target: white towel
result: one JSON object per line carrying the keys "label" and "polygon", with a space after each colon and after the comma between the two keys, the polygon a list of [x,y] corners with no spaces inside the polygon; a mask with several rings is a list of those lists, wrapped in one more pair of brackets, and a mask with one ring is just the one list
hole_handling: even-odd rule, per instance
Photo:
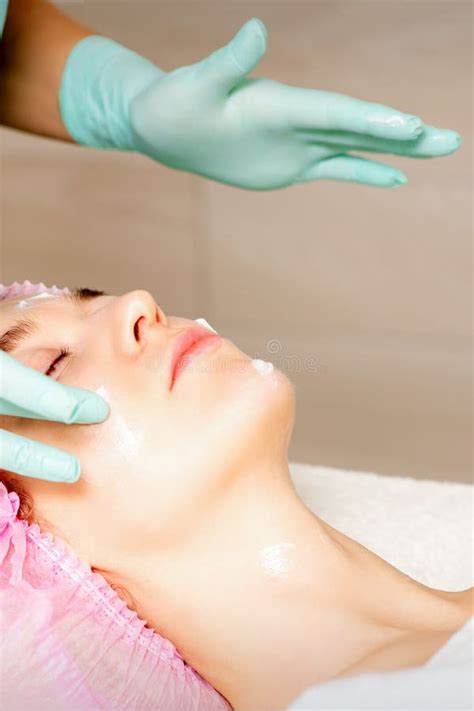
{"label": "white towel", "polygon": [[423,666],[384,673],[367,673],[328,682],[309,688],[291,704],[287,711],[470,711],[473,707],[473,643],[474,625],[472,618],[456,634],[452,636],[438,653]]}
{"label": "white towel", "polygon": [[[461,590],[473,584],[473,488],[468,485],[346,471],[293,463],[290,468],[297,491],[308,507],[329,524],[355,539],[407,574],[425,584],[444,590]],[[470,711],[473,707],[473,622],[472,618],[423,666],[394,672],[362,674],[313,686],[292,702],[287,711]]]}
{"label": "white towel", "polygon": [[291,462],[290,469],[295,486],[302,500],[312,511],[332,526],[359,542],[416,580],[432,587],[445,590],[464,590],[473,584],[473,487],[466,484],[420,480],[396,476],[386,476],[363,472],[354,472]]}

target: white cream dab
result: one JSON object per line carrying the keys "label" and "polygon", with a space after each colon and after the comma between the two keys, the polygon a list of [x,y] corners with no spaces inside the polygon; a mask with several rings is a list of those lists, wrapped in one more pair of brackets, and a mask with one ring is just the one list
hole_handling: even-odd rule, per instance
{"label": "white cream dab", "polygon": [[273,577],[283,577],[287,575],[292,565],[291,562],[291,553],[295,548],[295,544],[289,543],[279,543],[267,547],[260,551],[260,557],[262,566],[267,574]]}
{"label": "white cream dab", "polygon": [[117,410],[117,408],[112,408],[111,402],[111,398],[105,386],[102,385],[93,390],[109,404],[110,410],[109,420],[113,429],[114,447],[121,451],[124,460],[131,462],[135,461],[138,455],[140,441],[138,436],[131,429],[124,418]]}
{"label": "white cream dab", "polygon": [[203,317],[195,319],[195,322],[198,323],[214,333],[218,333],[217,332]]}
{"label": "white cream dab", "polygon": [[100,396],[108,403],[109,403],[108,391],[106,390],[105,386],[102,385],[97,388],[93,391],[95,392]]}
{"label": "white cream dab", "polygon": [[41,293],[21,300],[16,304],[16,308],[21,310],[29,308],[34,305],[34,301],[41,299],[57,299],[59,295],[45,293]]}
{"label": "white cream dab", "polygon": [[259,374],[264,375],[271,373],[274,369],[273,363],[265,361],[261,359],[254,359],[251,361],[253,367]]}

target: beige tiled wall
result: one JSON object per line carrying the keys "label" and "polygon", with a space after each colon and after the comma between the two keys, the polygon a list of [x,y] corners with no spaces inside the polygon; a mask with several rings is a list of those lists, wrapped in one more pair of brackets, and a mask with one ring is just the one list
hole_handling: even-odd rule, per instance
{"label": "beige tiled wall", "polygon": [[454,0],[379,0],[184,2],[88,0],[63,4],[67,11],[152,59],[166,70],[197,61],[230,40],[242,23],[254,15],[267,24],[270,47],[255,73],[292,84],[335,91],[388,104],[421,116],[429,124],[457,129],[463,136],[462,150],[449,158],[417,161],[396,157],[372,156],[405,170],[410,181],[404,188],[384,190],[333,182],[313,183],[273,192],[248,192],[163,167],[139,156],[83,149],[4,130],[2,134],[2,280],[24,279],[100,287],[120,293],[133,288],[148,288],[168,312],[191,317],[203,316],[246,351],[275,361],[296,383],[297,417],[291,452],[292,459],[342,467],[441,479],[469,480],[471,469],[470,307],[472,294],[470,246],[472,227],[472,69],[471,4]]}

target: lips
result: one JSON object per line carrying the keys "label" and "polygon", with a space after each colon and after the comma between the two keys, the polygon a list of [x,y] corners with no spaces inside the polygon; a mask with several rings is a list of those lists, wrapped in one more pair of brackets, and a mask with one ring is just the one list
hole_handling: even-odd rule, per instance
{"label": "lips", "polygon": [[198,357],[202,352],[212,345],[222,341],[221,337],[216,334],[208,332],[210,330],[200,327],[191,327],[176,337],[172,352],[170,374],[170,380],[169,389],[172,389],[177,378],[180,374],[190,363],[193,359]]}

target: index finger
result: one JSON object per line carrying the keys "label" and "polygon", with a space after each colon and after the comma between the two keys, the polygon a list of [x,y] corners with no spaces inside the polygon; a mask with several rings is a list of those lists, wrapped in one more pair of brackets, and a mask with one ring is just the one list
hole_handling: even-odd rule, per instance
{"label": "index finger", "polygon": [[281,98],[284,103],[281,110],[289,114],[290,122],[293,127],[306,130],[310,129],[338,130],[359,133],[381,138],[407,140],[415,138],[423,132],[424,124],[420,118],[385,105],[366,101],[343,94],[312,89],[286,86],[290,93],[283,92]]}
{"label": "index finger", "polygon": [[52,420],[70,424],[75,423],[82,424],[103,421],[107,416],[109,411],[107,403],[97,394],[81,388],[61,384],[41,373],[26,366],[4,352],[0,352],[0,414]]}

